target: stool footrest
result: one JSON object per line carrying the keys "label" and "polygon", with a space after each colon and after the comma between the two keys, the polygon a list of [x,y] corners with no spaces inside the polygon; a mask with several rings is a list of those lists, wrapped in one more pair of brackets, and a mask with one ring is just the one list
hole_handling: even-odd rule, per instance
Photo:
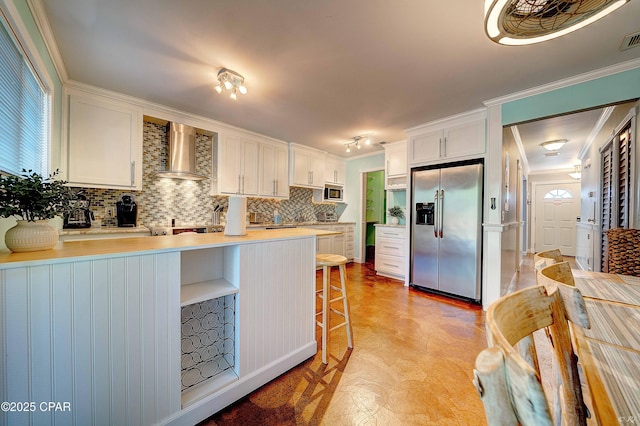
{"label": "stool footrest", "polygon": [[329,329],[330,332],[335,330],[341,327],[346,326],[349,324],[345,321]]}

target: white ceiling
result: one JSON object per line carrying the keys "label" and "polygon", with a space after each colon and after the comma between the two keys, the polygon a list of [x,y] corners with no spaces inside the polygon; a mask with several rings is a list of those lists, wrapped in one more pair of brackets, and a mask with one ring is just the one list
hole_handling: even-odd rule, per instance
{"label": "white ceiling", "polygon": [[[618,51],[624,35],[640,31],[640,1],[636,0],[590,26],[556,40],[530,46],[510,47],[495,44],[483,34],[483,0],[432,1],[418,0],[268,0],[34,0],[42,2],[69,79],[126,94],[227,123],[285,141],[308,145],[346,157],[362,154],[363,150],[346,154],[344,144],[353,136],[374,131],[372,149],[380,149],[378,142],[405,139],[404,129],[483,106],[482,102],[640,57],[640,48]],[[214,92],[215,76],[221,66],[244,74],[249,92],[235,102]]]}
{"label": "white ceiling", "polygon": [[[516,127],[525,151],[525,156],[527,160],[530,174],[543,173],[549,171],[567,170],[574,171],[571,166],[580,164],[579,155],[582,148],[589,140],[590,136],[603,112],[604,108],[595,109],[518,125]],[[542,142],[566,138],[566,144],[554,155],[540,146]]]}

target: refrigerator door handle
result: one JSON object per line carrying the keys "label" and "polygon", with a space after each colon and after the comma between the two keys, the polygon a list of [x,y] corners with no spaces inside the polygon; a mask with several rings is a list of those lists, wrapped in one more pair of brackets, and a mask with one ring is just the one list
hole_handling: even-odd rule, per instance
{"label": "refrigerator door handle", "polygon": [[439,211],[440,215],[439,224],[439,237],[443,239],[443,231],[444,211],[444,192],[443,188],[440,192]]}
{"label": "refrigerator door handle", "polygon": [[434,205],[435,209],[434,214],[434,234],[435,238],[438,238],[438,229],[439,215],[438,190],[436,190],[434,196]]}

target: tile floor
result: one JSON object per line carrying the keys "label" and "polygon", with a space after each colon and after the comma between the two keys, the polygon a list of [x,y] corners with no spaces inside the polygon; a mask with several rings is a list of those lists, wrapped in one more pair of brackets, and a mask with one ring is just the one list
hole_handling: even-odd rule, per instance
{"label": "tile floor", "polygon": [[[298,366],[206,420],[202,425],[486,425],[482,404],[472,384],[472,372],[476,356],[485,346],[484,314],[479,306],[430,294],[404,286],[400,281],[376,276],[371,264],[350,264],[347,269],[349,298],[354,332],[354,349],[348,351],[344,327],[331,334],[329,364],[322,364],[320,352]],[[516,288],[535,284],[531,257],[527,257]],[[338,279],[337,270],[331,278]],[[321,274],[316,281],[321,284]]]}

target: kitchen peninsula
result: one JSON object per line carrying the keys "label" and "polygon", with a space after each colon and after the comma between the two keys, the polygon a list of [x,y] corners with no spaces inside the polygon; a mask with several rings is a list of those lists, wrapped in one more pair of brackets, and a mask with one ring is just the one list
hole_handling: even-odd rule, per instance
{"label": "kitchen peninsula", "polygon": [[[244,236],[229,236],[219,233],[88,241],[61,242],[52,250],[28,253],[0,252],[0,346],[3,356],[0,372],[8,401],[35,403],[35,411],[2,411],[2,423],[67,424],[195,424],[317,353],[314,324],[316,235],[331,235],[329,231],[292,228],[249,232]],[[68,403],[69,410],[51,411],[38,409],[42,402]]]}

